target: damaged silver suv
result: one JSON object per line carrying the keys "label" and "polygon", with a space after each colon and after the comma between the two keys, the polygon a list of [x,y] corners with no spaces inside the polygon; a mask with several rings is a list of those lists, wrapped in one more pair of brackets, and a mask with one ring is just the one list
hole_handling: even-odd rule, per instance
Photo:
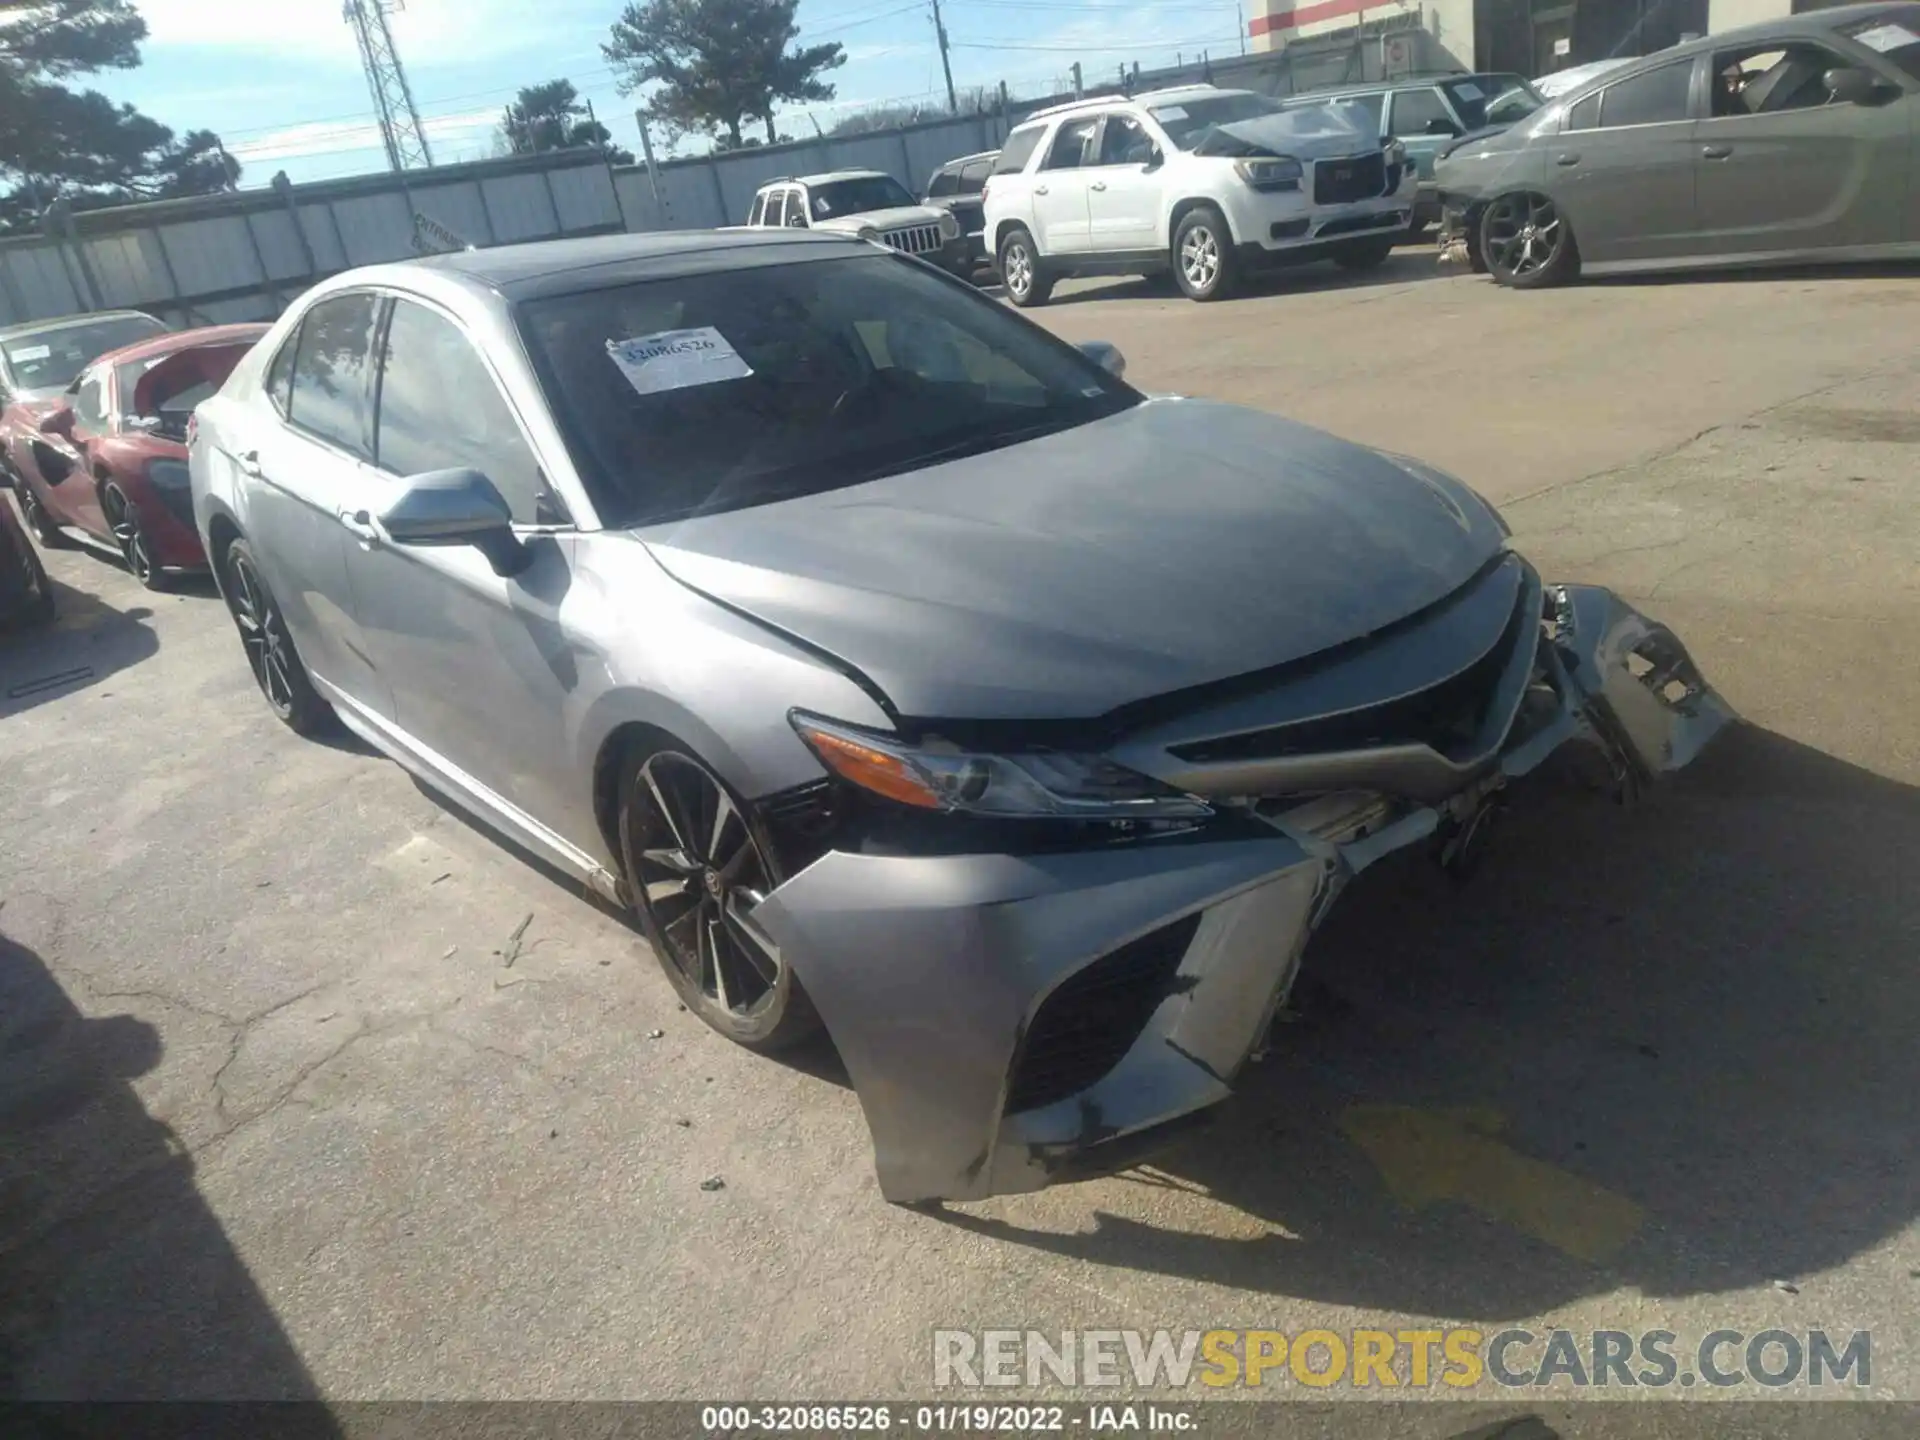
{"label": "damaged silver suv", "polygon": [[718,1032],[768,1050],[826,1028],[866,1109],[883,1193],[894,1202],[1012,1192],[1129,1160],[1223,1098],[1287,992],[1312,929],[1353,874],[1396,847],[1469,840],[1491,796],[1564,744],[1591,746],[1627,784],[1682,767],[1731,717],[1672,634],[1604,590],[1542,583],[1493,509],[1448,475],[1265,414],[1133,391],[1108,346],[1079,351],[952,279],[865,243],[806,231],[622,236],[469,252],[340,274],[308,292],[199,412],[191,459],[196,517],[254,676],[273,711],[302,733],[338,720],[526,848],[630,906],[680,996]]}

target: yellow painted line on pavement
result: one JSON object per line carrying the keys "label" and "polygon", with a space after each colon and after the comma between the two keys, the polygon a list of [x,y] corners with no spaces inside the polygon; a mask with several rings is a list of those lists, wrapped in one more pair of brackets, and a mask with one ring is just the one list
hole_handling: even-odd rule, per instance
{"label": "yellow painted line on pavement", "polygon": [[1475,1107],[1428,1110],[1389,1104],[1355,1104],[1342,1112],[1339,1128],[1369,1156],[1396,1202],[1411,1210],[1446,1201],[1462,1203],[1580,1260],[1599,1263],[1620,1250],[1642,1227],[1645,1212],[1638,1204],[1581,1176],[1516,1151],[1497,1136],[1505,1121],[1497,1112]]}

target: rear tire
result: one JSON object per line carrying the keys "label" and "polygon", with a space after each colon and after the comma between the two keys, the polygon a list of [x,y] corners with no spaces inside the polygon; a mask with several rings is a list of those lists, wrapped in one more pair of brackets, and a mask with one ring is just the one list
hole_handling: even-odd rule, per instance
{"label": "rear tire", "polygon": [[50,549],[71,549],[73,544],[39,499],[31,484],[22,481],[16,487],[16,492],[20,497],[22,512],[29,527],[40,544]]}
{"label": "rear tire", "polygon": [[821,1020],[788,963],[752,919],[753,912],[782,880],[775,853],[753,810],[698,758],[669,742],[639,750],[627,757],[620,781],[619,844],[634,913],[666,976],[688,1009],[714,1030],[747,1049],[762,1052],[782,1051],[818,1032]]}
{"label": "rear tire", "polygon": [[1204,302],[1228,298],[1239,287],[1239,269],[1231,233],[1220,211],[1211,205],[1200,205],[1183,216],[1172,237],[1171,260],[1175,282],[1186,298]]}
{"label": "rear tire", "polygon": [[233,617],[256,682],[274,715],[297,734],[307,738],[330,731],[336,720],[331,709],[313,687],[280,612],[245,540],[235,539],[220,560],[223,579],[221,589]]}
{"label": "rear tire", "polygon": [[171,588],[168,575],[156,561],[137,508],[117,485],[109,484],[102,489],[102,510],[129,571],[149,591],[164,592]]}
{"label": "rear tire", "polygon": [[1017,307],[1024,308],[1046,304],[1051,294],[1055,278],[1044,268],[1031,234],[1024,227],[1016,226],[1006,236],[1001,245],[997,262],[1000,277],[1009,297]]}
{"label": "rear tire", "polygon": [[1399,237],[1384,239],[1373,239],[1349,242],[1334,251],[1331,257],[1336,265],[1345,270],[1356,273],[1377,269],[1390,259]]}

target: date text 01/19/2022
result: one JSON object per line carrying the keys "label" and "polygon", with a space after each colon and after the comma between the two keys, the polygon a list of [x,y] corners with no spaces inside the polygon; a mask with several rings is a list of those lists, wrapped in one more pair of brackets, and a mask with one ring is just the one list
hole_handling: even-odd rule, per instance
{"label": "date text 01/19/2022", "polygon": [[906,1406],[847,1404],[703,1406],[700,1427],[710,1433],[788,1433],[861,1431],[964,1434],[1087,1431],[1094,1433],[1128,1431],[1189,1432],[1196,1428],[1196,1418],[1190,1409],[1153,1404],[1141,1405],[1120,1403],[1073,1406],[1047,1404],[1033,1405],[945,1404]]}

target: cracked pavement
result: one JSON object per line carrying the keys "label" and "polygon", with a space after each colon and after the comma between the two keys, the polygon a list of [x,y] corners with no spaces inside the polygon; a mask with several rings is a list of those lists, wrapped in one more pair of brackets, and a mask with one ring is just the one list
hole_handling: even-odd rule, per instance
{"label": "cracked pavement", "polygon": [[[1674,626],[1750,727],[1641,809],[1624,813],[1568,788],[1517,797],[1477,880],[1458,892],[1412,862],[1369,872],[1313,946],[1302,1007],[1214,1133],[1129,1176],[929,1214],[880,1202],[858,1107],[826,1053],[777,1064],[731,1048],[684,1013],[622,920],[514,854],[356,745],[300,742],[259,704],[224,613],[206,591],[151,596],[90,553],[48,556],[68,616],[49,636],[0,639],[0,1391],[52,1397],[869,1397],[926,1395],[932,1327],[1500,1324],[1873,1327],[1878,1391],[1913,1396],[1904,1348],[1920,1309],[1917,1130],[1920,902],[1907,855],[1920,852],[1920,679],[1906,639],[1919,623],[1920,283],[1899,273],[1594,286],[1517,296],[1470,277],[1433,278],[1426,253],[1401,255],[1368,282],[1307,271],[1235,303],[1196,307],[1132,283],[1068,285],[1038,319],[1069,338],[1118,342],[1139,385],[1252,403],[1450,468],[1492,497],[1547,576],[1612,585]],[[1645,1222],[1619,1254],[1596,1263],[1459,1204],[1403,1209],[1341,1117],[1379,1105],[1497,1112],[1504,1145],[1630,1200]],[[84,665],[81,681],[9,698],[37,678]]]}

